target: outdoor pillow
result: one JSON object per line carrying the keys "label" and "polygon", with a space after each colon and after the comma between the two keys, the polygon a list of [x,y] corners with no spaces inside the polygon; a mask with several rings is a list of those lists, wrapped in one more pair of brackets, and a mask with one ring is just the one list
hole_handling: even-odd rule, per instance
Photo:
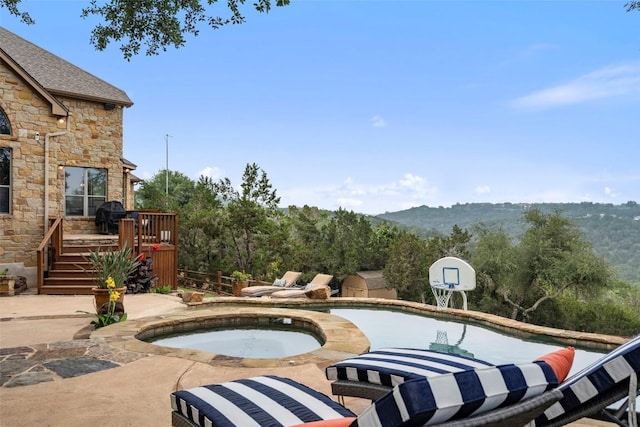
{"label": "outdoor pillow", "polygon": [[[358,416],[351,427],[396,427],[404,425],[429,425],[441,423],[451,420],[466,418],[488,412],[494,409],[512,405],[516,403],[539,395],[555,387],[560,383],[551,365],[545,361],[539,360],[531,363],[511,364],[480,368],[409,380],[397,386],[393,390],[376,401]],[[561,364],[558,374],[565,375],[566,364]],[[569,358],[572,351],[568,350],[566,354]]]}
{"label": "outdoor pillow", "polygon": [[552,368],[559,382],[563,382],[571,369],[574,360],[575,350],[573,347],[566,347],[566,348],[547,354],[537,359],[538,360],[547,362]]}
{"label": "outdoor pillow", "polygon": [[273,283],[274,286],[281,286],[281,287],[285,286],[287,282],[286,281],[285,279],[275,279],[275,281]]}

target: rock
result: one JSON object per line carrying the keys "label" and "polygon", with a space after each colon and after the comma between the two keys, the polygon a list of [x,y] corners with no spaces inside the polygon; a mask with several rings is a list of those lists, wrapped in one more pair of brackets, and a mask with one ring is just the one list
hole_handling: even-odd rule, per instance
{"label": "rock", "polygon": [[204,293],[200,292],[193,292],[191,298],[191,302],[194,303],[198,302],[202,302],[204,297]]}
{"label": "rock", "polygon": [[313,299],[327,299],[331,296],[331,291],[329,287],[325,285],[314,285],[305,290],[305,294],[308,298]]}

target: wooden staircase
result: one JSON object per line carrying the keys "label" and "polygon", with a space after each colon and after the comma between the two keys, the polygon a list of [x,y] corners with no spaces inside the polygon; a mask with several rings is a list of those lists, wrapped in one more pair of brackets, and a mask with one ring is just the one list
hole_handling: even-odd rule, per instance
{"label": "wooden staircase", "polygon": [[105,251],[109,249],[116,250],[126,246],[131,247],[136,255],[144,253],[148,259],[152,257],[154,274],[160,286],[169,286],[173,289],[177,289],[178,233],[178,219],[175,213],[147,212],[142,211],[136,213],[136,218],[125,218],[120,220],[118,235],[91,234],[77,235],[64,233],[63,217],[51,218],[52,223],[36,251],[37,276],[38,294],[62,294],[73,295],[92,294],[91,289],[96,286],[95,275],[86,259],[91,253],[99,248]]}
{"label": "wooden staircase", "polygon": [[112,249],[117,251],[118,247],[117,236],[112,237],[99,235],[93,236],[89,235],[73,236],[64,239],[62,247],[62,253],[54,258],[46,275],[40,294],[56,294],[79,295],[92,294],[91,289],[96,286],[95,271],[91,269],[91,265],[86,259],[92,251]]}

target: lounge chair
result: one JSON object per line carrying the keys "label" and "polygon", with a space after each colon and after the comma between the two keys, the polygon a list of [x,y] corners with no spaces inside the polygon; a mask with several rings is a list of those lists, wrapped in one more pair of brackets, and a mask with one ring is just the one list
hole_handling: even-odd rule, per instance
{"label": "lounge chair", "polygon": [[241,290],[241,296],[251,297],[255,297],[272,294],[273,292],[280,291],[287,288],[291,288],[296,286],[298,280],[302,274],[301,272],[287,271],[280,279],[276,279],[273,285],[262,285],[246,287]]}
{"label": "lounge chair", "polygon": [[327,396],[293,380],[274,376],[262,376],[178,391],[171,393],[172,419],[173,427],[198,426],[229,427],[237,426],[282,427],[304,425],[342,427],[396,427],[408,425],[477,426],[481,425],[502,426],[523,425],[536,417],[560,398],[561,393],[554,388],[570,368],[549,360],[517,365],[487,366],[429,377],[412,379],[399,384],[358,415]]}
{"label": "lounge chair", "polygon": [[431,350],[404,348],[385,348],[379,350],[366,353],[332,364],[325,369],[327,379],[331,381],[332,393],[338,396],[349,396],[375,400],[387,393],[395,386],[409,380],[424,377],[432,377],[438,375],[485,367],[490,367],[495,365],[485,361],[464,356]]}
{"label": "lounge chair", "polygon": [[[554,404],[535,420],[535,426],[560,426],[585,417],[594,417],[624,425],[633,426],[632,421],[626,423],[625,418],[633,419],[638,417],[635,400],[638,395],[638,384],[637,377],[640,370],[640,334],[606,355],[588,367],[562,382],[558,389],[562,394],[561,400]],[[367,353],[330,365],[326,370],[327,378],[332,381],[332,391],[334,395],[360,397],[374,400],[390,390],[393,386],[421,375],[428,376],[434,375],[434,365],[441,369],[453,372],[465,366],[467,358],[450,354],[436,359],[430,350],[393,349],[384,349]],[[613,411],[606,408],[626,397],[627,401],[621,405],[619,410]],[[474,363],[486,363],[472,358]]]}
{"label": "lounge chair", "polygon": [[332,275],[318,273],[304,288],[280,290],[271,294],[271,298],[307,298],[307,293],[316,290],[320,290],[327,289],[328,294],[332,294],[329,285],[333,278]]}
{"label": "lounge chair", "polygon": [[[622,425],[631,426],[638,425],[638,410],[635,406],[635,402],[639,395],[638,375],[640,371],[640,335],[638,335],[586,368],[567,379],[557,388],[562,394],[560,401],[552,405],[539,417],[535,421],[535,426],[559,426],[564,425],[584,417],[599,418]],[[627,400],[620,407],[619,411],[613,411],[606,408],[626,397]]]}

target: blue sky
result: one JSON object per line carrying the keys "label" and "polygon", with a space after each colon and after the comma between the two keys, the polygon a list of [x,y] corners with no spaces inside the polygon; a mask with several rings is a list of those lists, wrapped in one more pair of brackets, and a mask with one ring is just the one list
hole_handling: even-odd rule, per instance
{"label": "blue sky", "polygon": [[441,206],[470,202],[600,202],[620,204],[640,197],[640,12],[626,13],[623,1],[390,1],[294,0],[286,8],[274,8],[267,16],[248,12],[246,24],[211,30],[203,26],[199,36],[188,40],[186,46],[149,57],[141,54],[126,62],[115,45],[100,53],[88,43],[94,21],[79,18],[84,1],[29,1],[22,5],[37,22],[29,28],[0,8],[0,25],[126,91],[135,104],[124,112],[124,155],[139,166],[134,174],[147,179],[165,168],[167,140],[169,168],[195,179],[204,174],[216,179],[227,177],[238,186],[246,163],[257,163],[267,174],[284,206],[305,204],[335,211],[338,207],[369,214],[397,211],[420,205]]}

